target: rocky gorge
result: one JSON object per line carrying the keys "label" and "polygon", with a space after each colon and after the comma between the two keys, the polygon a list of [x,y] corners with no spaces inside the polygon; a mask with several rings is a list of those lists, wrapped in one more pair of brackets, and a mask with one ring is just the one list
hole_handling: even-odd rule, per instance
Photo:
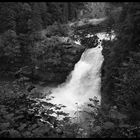
{"label": "rocky gorge", "polygon": [[[64,82],[67,78],[67,77],[73,69],[75,64],[79,61],[82,54],[87,48],[93,48],[97,46],[98,38],[95,34],[101,31],[103,31],[107,30],[106,25],[108,21],[104,17],[98,24],[97,20],[98,21],[97,19],[93,19],[91,23],[91,20],[90,23],[83,21],[82,26],[79,26],[78,21],[76,25],[72,25],[75,27],[70,27],[73,32],[73,38],[76,34],[77,38],[75,39],[74,39],[68,36],[67,37],[61,36],[50,36],[46,35],[43,33],[41,41],[35,42],[34,46],[32,49],[31,55],[32,55],[33,66],[29,65],[22,68],[16,73],[17,77],[21,77],[22,76],[30,78],[33,81],[41,81],[48,84],[55,83],[60,84]],[[91,35],[92,32],[93,36],[87,38],[87,34]],[[80,43],[76,42],[80,41]]]}

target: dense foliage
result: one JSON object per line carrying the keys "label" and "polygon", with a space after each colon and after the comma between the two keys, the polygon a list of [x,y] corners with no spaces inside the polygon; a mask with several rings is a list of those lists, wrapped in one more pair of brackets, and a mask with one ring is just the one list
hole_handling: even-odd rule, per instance
{"label": "dense foliage", "polygon": [[108,104],[109,103],[112,105],[116,105],[119,109],[120,111],[125,112],[129,117],[130,124],[131,123],[138,123],[139,121],[139,79],[139,70],[140,66],[139,61],[139,40],[140,42],[139,35],[139,7],[140,7],[139,3],[124,3],[123,7],[123,11],[120,20],[115,24],[114,28],[118,34],[117,35],[117,41],[112,44],[114,45],[107,49],[109,49],[109,53],[105,55],[105,60],[103,68],[104,73],[103,76],[104,76],[102,80],[102,93],[104,101]]}
{"label": "dense foliage", "polygon": [[[45,100],[40,100],[45,96],[40,92],[36,90],[35,90],[30,93],[26,88],[30,89],[29,88],[28,86],[24,84],[20,81],[21,86],[20,84],[19,86],[19,81],[14,81],[16,82],[9,82],[1,83],[0,87],[1,91],[1,95],[0,100],[1,101],[0,108],[1,106],[0,114],[0,137],[13,138],[34,138],[57,137],[61,138],[62,137],[75,137],[77,132],[78,126],[69,122],[69,118],[65,112],[59,111],[63,106],[64,105],[59,105],[57,106],[48,102],[50,100],[49,98]],[[58,120],[58,115],[64,116],[64,120]],[[57,111],[51,109],[54,107]],[[55,116],[52,114],[56,114]]]}
{"label": "dense foliage", "polygon": [[[140,137],[140,105],[139,101],[140,97],[139,91],[140,73],[140,51],[139,47],[140,41],[139,35],[140,17],[140,4],[135,2],[129,3],[125,2],[121,3],[86,3],[85,5],[81,2],[72,3],[60,2],[42,2],[38,3],[34,2],[4,2],[0,2],[0,76],[9,73],[14,74],[18,80],[11,82],[0,81],[0,137],[32,137],[74,137],[78,138],[93,137],[98,137],[102,138],[111,137],[125,137]],[[97,46],[97,36],[93,36],[87,39],[87,34],[94,34],[101,31],[107,31],[109,34],[113,28],[116,35],[116,41],[103,41],[103,48],[104,62],[102,68],[102,102],[101,107],[96,99],[90,99],[90,102],[88,106],[93,110],[88,114],[91,116],[90,124],[87,130],[82,129],[79,124],[71,124],[69,120],[69,116],[63,112],[59,111],[63,106],[54,105],[49,103],[49,99],[43,100],[44,94],[32,85],[26,83],[27,81],[34,80],[43,80],[64,82],[68,74],[73,68],[75,63],[79,60],[82,53],[86,48]],[[70,28],[66,23],[72,22],[78,19],[83,18],[87,20],[93,18],[103,17],[108,16],[107,22],[104,22],[98,26],[85,26],[78,28]],[[80,40],[82,47],[73,43],[72,39]],[[65,116],[64,117],[63,121],[57,120],[59,115]],[[53,116],[53,112],[57,117]]]}
{"label": "dense foliage", "polygon": [[[37,43],[41,44],[41,42],[46,36],[50,37],[51,36],[68,36],[68,28],[60,24],[66,23],[69,21],[73,20],[77,17],[78,13],[78,10],[84,5],[80,2],[76,3],[66,3],[62,2],[58,3],[54,2],[49,3],[45,2],[36,3],[36,2],[3,2],[4,3],[0,3],[0,19],[1,17],[0,26],[0,57],[1,71],[9,72],[13,72],[18,71],[20,67],[28,65],[36,65],[32,60],[32,55],[31,53],[34,48],[37,44]],[[54,43],[58,44],[56,39],[52,39]],[[49,47],[49,40],[47,43]]]}

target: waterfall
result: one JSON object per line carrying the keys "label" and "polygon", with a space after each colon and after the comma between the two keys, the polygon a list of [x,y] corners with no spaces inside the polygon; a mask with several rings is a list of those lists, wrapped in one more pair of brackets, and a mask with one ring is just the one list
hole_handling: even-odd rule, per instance
{"label": "waterfall", "polygon": [[[101,74],[100,72],[102,64],[104,59],[102,53],[102,49],[103,49],[101,45],[102,41],[101,40],[105,38],[105,35],[101,34],[97,34],[97,35],[99,38],[97,47],[88,49],[82,54],[81,58],[78,63],[75,64],[74,70],[70,73],[71,78],[61,85],[56,88],[52,89],[52,94],[50,95],[54,97],[50,102],[57,105],[61,104],[67,107],[63,108],[62,107],[62,111],[66,112],[64,113],[69,113],[69,116],[73,118],[75,117],[75,112],[78,110],[76,109],[83,110],[89,101],[89,98],[94,98],[92,97],[96,96],[100,103],[101,99],[100,91],[101,85]],[[82,118],[84,122],[82,115],[80,116],[82,121]]]}

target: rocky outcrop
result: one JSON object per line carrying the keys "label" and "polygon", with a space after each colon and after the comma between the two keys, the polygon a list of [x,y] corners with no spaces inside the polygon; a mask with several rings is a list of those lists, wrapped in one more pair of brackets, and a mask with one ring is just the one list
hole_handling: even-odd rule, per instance
{"label": "rocky outcrop", "polygon": [[[41,81],[50,82],[56,82],[61,83],[65,81],[70,72],[74,69],[74,65],[78,62],[80,58],[82,53],[83,53],[84,49],[82,46],[78,45],[68,45],[64,44],[66,45],[61,45],[61,47],[57,47],[57,51],[56,51],[52,54],[55,56],[56,53],[59,52],[59,57],[52,57],[50,55],[50,60],[51,62],[48,61],[44,64],[45,63],[41,64],[46,66],[45,70],[44,71],[41,65],[40,65],[38,70],[36,70],[35,75],[38,76]],[[49,55],[49,52],[48,53]]]}
{"label": "rocky outcrop", "polygon": [[85,49],[83,46],[75,44],[68,44],[64,43],[66,44],[55,45],[57,46],[52,47],[52,49],[48,49],[42,56],[41,58],[37,59],[37,65],[34,67],[28,66],[23,68],[19,71],[16,74],[16,76],[20,74],[21,77],[21,75],[27,77],[28,77],[32,80],[42,81],[46,83],[57,83],[59,84],[65,81],[67,77],[74,68],[74,66],[80,59],[81,55],[84,51]]}

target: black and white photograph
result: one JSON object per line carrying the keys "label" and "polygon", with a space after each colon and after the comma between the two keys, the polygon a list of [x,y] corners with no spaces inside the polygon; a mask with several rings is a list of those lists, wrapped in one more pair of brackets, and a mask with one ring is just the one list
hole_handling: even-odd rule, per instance
{"label": "black and white photograph", "polygon": [[0,138],[140,138],[140,2],[98,2],[94,1],[88,2],[52,2],[22,2],[0,2]]}

